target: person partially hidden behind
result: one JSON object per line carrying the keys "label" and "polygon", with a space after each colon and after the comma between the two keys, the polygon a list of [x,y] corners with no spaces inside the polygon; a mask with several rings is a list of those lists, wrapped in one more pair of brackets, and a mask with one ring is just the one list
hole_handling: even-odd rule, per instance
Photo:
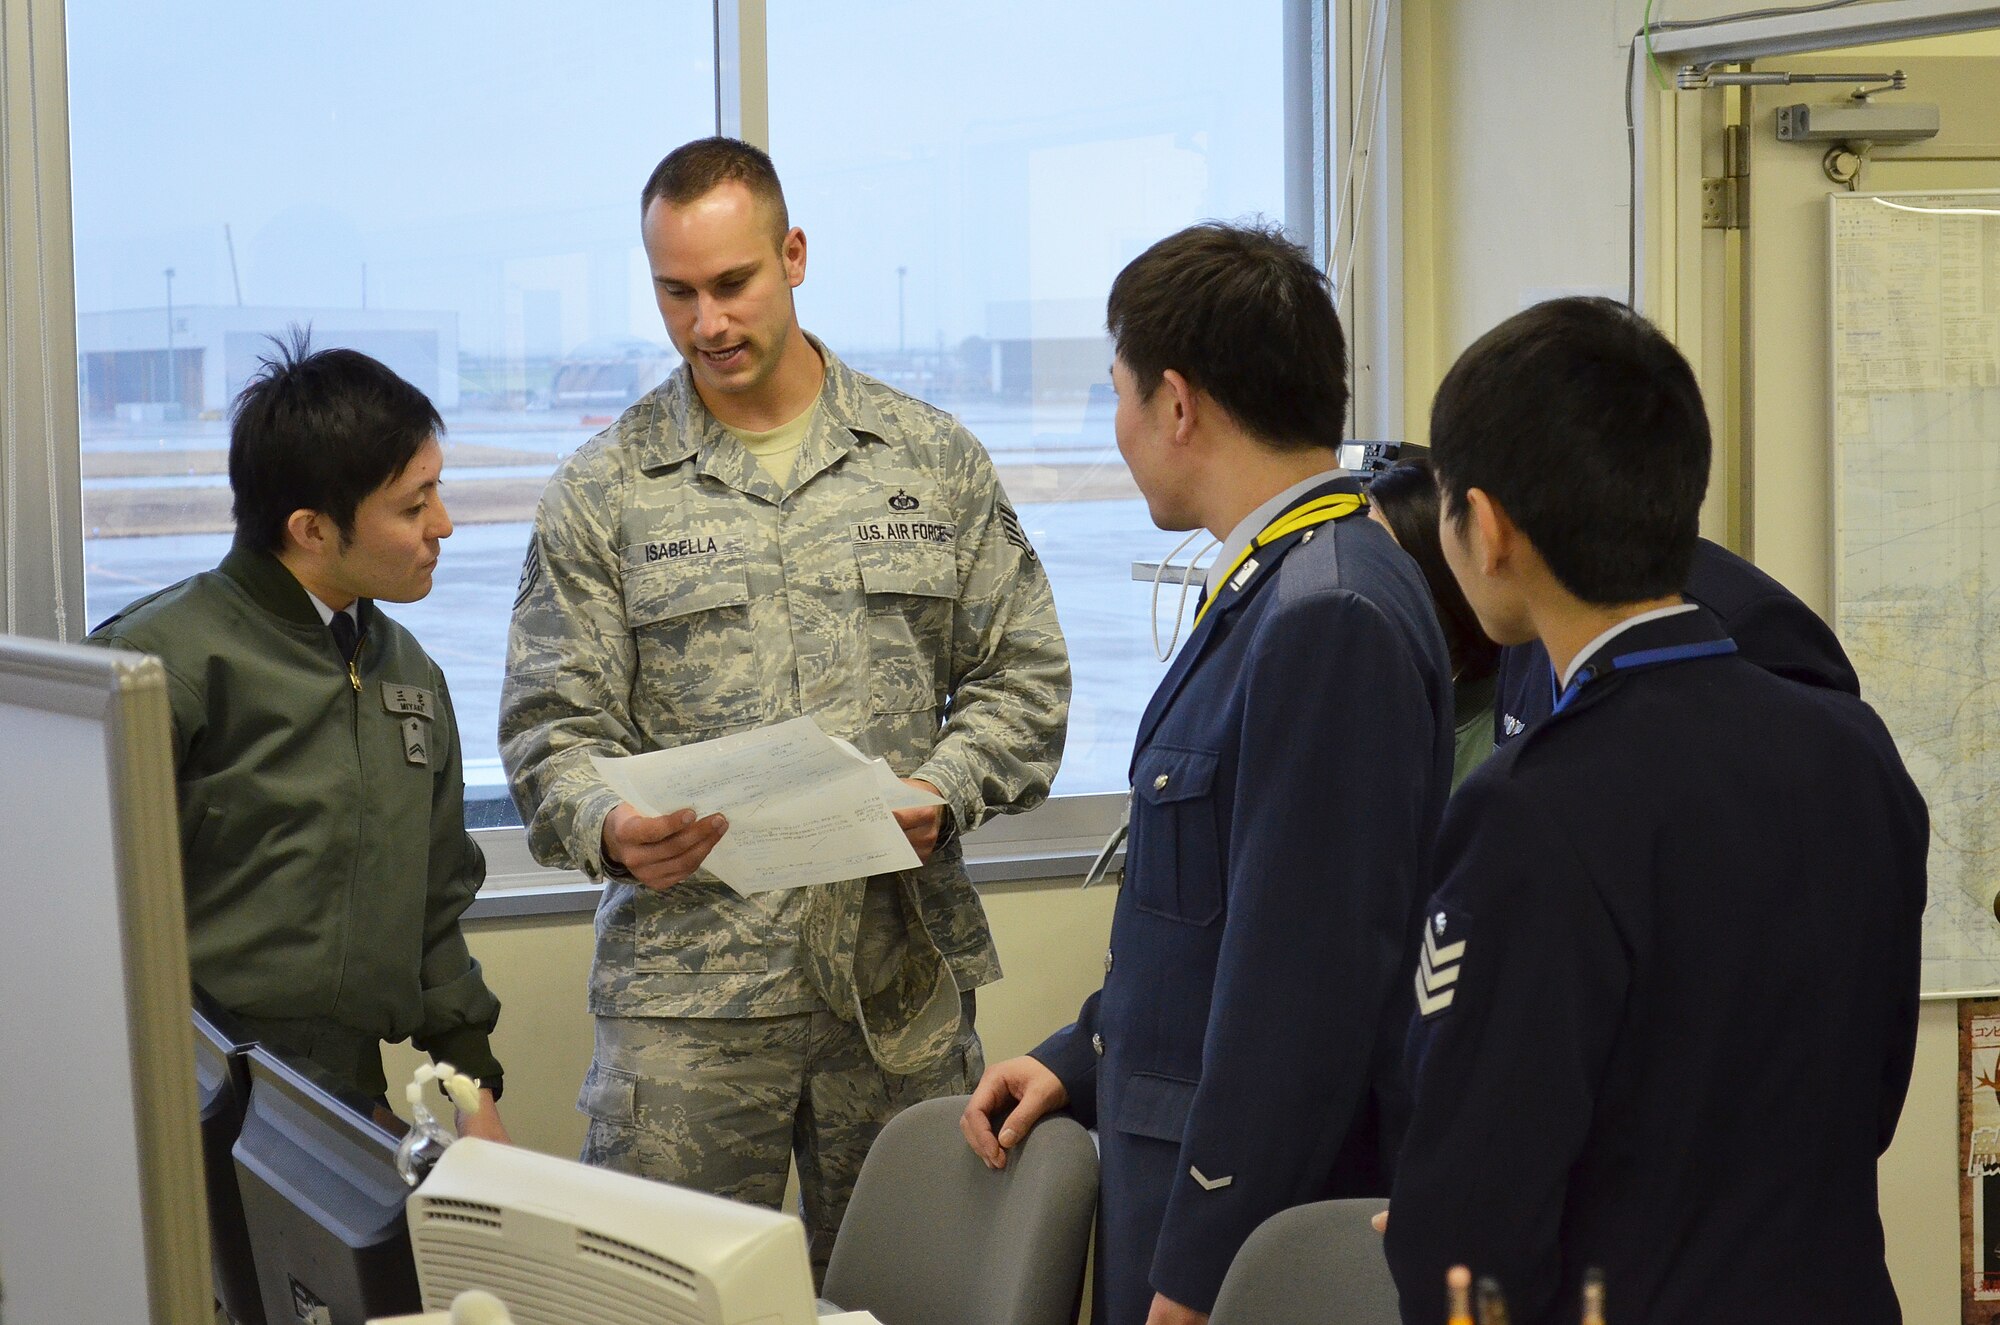
{"label": "person partially hidden behind", "polygon": [[414,602],[429,594],[442,540],[453,531],[440,491],[442,421],[427,397],[382,364],[350,349],[312,351],[300,332],[258,371],[235,402],[228,464],[237,532],[220,565],[136,601],[96,628],[89,642],[156,655],[165,666],[171,704],[192,979],[246,1033],[363,1097],[384,1095],[380,1042],[407,1040],[483,1082],[479,1111],[458,1119],[462,1134],[507,1140],[497,1107],[503,1075],[489,1042],[500,1009],[462,935],[459,919],[484,880],[484,857],[465,830],[460,742],[443,671],[375,602]]}
{"label": "person partially hidden behind", "polygon": [[1414,1108],[1389,1207],[1386,1250],[1409,1325],[1443,1319],[1446,1269],[1457,1263],[1498,1280],[1523,1323],[1571,1319],[1587,1271],[1600,1267],[1618,1320],[1636,1325],[1778,1320],[1873,1323],[1899,1320],[1878,1212],[1877,1161],[1895,1131],[1914,1056],[1928,812],[1880,718],[1854,695],[1788,680],[1746,658],[1712,611],[1684,599],[1711,450],[1706,414],[1689,365],[1650,323],[1610,300],[1565,299],[1527,309],[1475,342],[1447,375],[1432,410],[1431,459],[1440,481],[1444,553],[1487,634],[1503,644],[1543,643],[1562,686],[1552,712],[1468,777],[1446,812],[1413,982],[1419,1010],[1408,1037]]}
{"label": "person partially hidden behind", "polygon": [[1400,1047],[1413,1008],[1406,962],[1451,768],[1452,703],[1448,654],[1419,568],[1367,517],[1359,483],[1336,463],[1347,401],[1345,341],[1324,276],[1282,233],[1210,223],[1160,240],[1119,273],[1109,296],[1116,441],[1160,528],[1207,528],[1223,541],[1193,631],[1140,719],[1131,769],[1130,839],[1102,986],[1069,1025],[1031,1052],[987,1070],[960,1121],[970,1146],[997,1169],[1047,1110],[1067,1104],[1101,1133],[1095,1320],[1102,1325],[1182,1325],[1208,1313],[1233,1255],[1260,1222],[1290,1205],[1384,1192],[1402,1110]]}
{"label": "person partially hidden behind", "polygon": [[1376,475],[1368,482],[1369,517],[1383,525],[1418,565],[1429,588],[1450,655],[1453,688],[1454,754],[1452,785],[1454,789],[1494,751],[1493,716],[1496,665],[1501,650],[1483,631],[1444,559],[1438,532],[1438,498],[1435,480],[1427,455],[1414,454]]}

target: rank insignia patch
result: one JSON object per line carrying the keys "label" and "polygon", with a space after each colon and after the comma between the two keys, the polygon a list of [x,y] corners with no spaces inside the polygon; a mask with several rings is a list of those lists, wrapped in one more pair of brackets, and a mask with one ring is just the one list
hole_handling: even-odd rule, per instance
{"label": "rank insignia patch", "polygon": [[522,571],[518,583],[514,606],[518,609],[540,581],[542,569],[538,538],[531,534],[528,549],[524,559]]}
{"label": "rank insignia patch", "polygon": [[1463,934],[1463,919],[1455,927],[1448,912],[1441,908],[1431,916],[1424,927],[1424,940],[1415,977],[1415,991],[1420,1014],[1427,1019],[1448,1009],[1454,1001],[1468,942],[1464,937],[1451,938],[1454,932]]}
{"label": "rank insignia patch", "polygon": [[430,763],[426,725],[423,719],[413,716],[403,719],[401,724],[406,763],[417,766],[428,767]]}
{"label": "rank insignia patch", "polygon": [[1003,535],[1008,542],[1024,553],[1031,562],[1039,560],[1037,554],[1025,533],[1014,510],[1004,502],[997,507],[997,514],[1001,523]]}

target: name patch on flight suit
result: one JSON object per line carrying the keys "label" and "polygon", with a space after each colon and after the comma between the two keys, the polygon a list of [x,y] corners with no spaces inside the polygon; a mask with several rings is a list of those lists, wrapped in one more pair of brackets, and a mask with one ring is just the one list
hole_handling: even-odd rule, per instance
{"label": "name patch on flight suit", "polygon": [[898,543],[955,546],[958,526],[953,522],[893,519],[859,522],[852,524],[852,540],[856,545]]}
{"label": "name patch on flight suit", "polygon": [[1415,992],[1420,1016],[1427,1020],[1444,1013],[1454,1003],[1467,946],[1466,931],[1469,927],[1463,914],[1438,906],[1425,918],[1423,944],[1415,977]]}
{"label": "name patch on flight suit", "polygon": [[691,534],[671,539],[646,542],[640,549],[639,564],[647,564],[711,556],[725,550],[726,541],[711,534]]}
{"label": "name patch on flight suit", "polygon": [[385,682],[381,685],[385,711],[394,714],[411,715],[428,719],[436,716],[436,701],[431,691],[418,687]]}

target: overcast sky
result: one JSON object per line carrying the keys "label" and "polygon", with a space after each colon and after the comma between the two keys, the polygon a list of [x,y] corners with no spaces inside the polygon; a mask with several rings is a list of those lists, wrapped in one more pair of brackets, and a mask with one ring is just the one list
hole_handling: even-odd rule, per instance
{"label": "overcast sky", "polygon": [[[232,232],[243,301],[251,305],[358,306],[415,308],[455,310],[466,354],[536,352],[629,334],[662,340],[637,246],[637,191],[660,154],[714,127],[709,0],[423,3],[197,0],[171,5],[74,0],[68,9],[79,308],[86,311],[161,305],[172,266],[176,304],[236,302],[224,226]],[[936,0],[769,0],[773,153],[812,251],[801,305],[807,324],[840,344],[885,349],[898,338],[898,266],[907,339],[914,344],[991,333],[1037,307],[1035,334],[1071,334],[1095,324],[1112,273],[1148,242],[1198,217],[1278,212],[1282,206],[1279,5],[1032,0],[955,6]]]}

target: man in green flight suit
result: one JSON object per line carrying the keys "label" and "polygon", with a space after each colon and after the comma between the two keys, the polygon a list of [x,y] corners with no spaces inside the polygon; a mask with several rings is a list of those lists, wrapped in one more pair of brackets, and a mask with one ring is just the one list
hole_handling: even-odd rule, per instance
{"label": "man in green flight suit", "polygon": [[91,642],[158,655],[169,678],[193,981],[253,1037],[364,1097],[386,1092],[379,1042],[405,1040],[482,1081],[481,1108],[458,1120],[462,1133],[507,1140],[497,1108],[502,1072],[488,1042],[500,1009],[462,935],[459,918],[484,880],[484,857],[465,831],[460,743],[443,671],[374,601],[413,602],[429,593],[441,541],[453,531],[439,491],[441,420],[427,397],[379,362],[345,348],[310,353],[302,334],[268,361],[236,400],[228,464],[237,534],[221,565],[134,602],[93,631]]}
{"label": "man in green flight suit", "polygon": [[[597,1048],[578,1103],[591,1118],[584,1159],[775,1207],[795,1155],[816,1265],[824,1266],[862,1159],[881,1125],[905,1104],[969,1090],[983,1068],[970,994],[1001,972],[956,836],[997,812],[1023,811],[1045,798],[1061,755],[1070,673],[1047,579],[981,445],[949,415],[853,371],[799,326],[792,294],[806,274],[806,236],[791,224],[770,158],[741,141],[706,138],[670,153],[642,190],[642,230],[662,318],[685,365],[561,465],[542,498],[514,613],[500,719],[502,752],[538,858],[606,878],[590,992]],[[945,806],[897,813],[922,866],[900,874],[740,897],[699,868],[727,825],[686,811],[646,818],[602,784],[590,759],[678,746],[803,715],[942,798]]]}

